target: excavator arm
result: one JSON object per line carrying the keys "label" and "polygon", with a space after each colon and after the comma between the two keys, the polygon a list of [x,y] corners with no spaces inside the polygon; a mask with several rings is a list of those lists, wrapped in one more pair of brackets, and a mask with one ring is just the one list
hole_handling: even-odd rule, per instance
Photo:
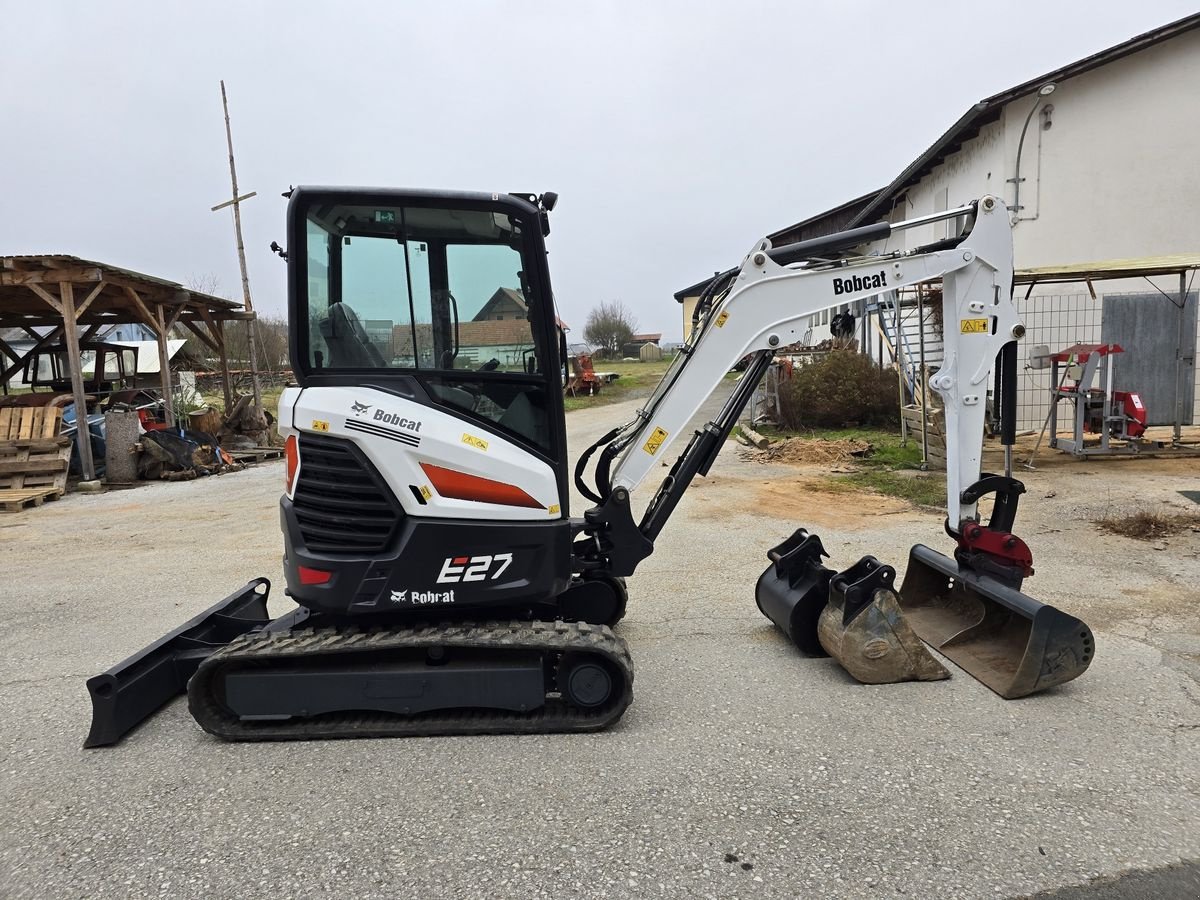
{"label": "excavator arm", "polygon": [[[795,343],[806,330],[809,317],[821,310],[939,278],[943,280],[944,363],[930,384],[944,400],[946,416],[948,519],[955,526],[977,518],[977,494],[964,490],[979,481],[988,378],[1002,346],[1015,342],[1024,332],[1011,299],[1013,273],[1011,232],[1004,203],[990,195],[971,205],[895,224],[884,223],[774,249],[766,239],[753,248],[736,271],[723,277],[728,284],[703,313],[693,335],[635,419],[611,433],[597,466],[597,500],[627,502],[629,493],[638,488],[736,361],[750,354],[754,360],[720,414],[696,433],[657,492],[637,530],[652,543],[695,474],[705,474],[777,348]],[[927,247],[872,256],[832,258],[842,251],[900,231],[966,215],[971,225],[963,234]]]}
{"label": "excavator arm", "polygon": [[[946,423],[947,532],[956,542],[953,560],[921,544],[912,549],[904,588],[896,591],[895,569],[869,555],[840,573],[824,568],[821,540],[802,528],[768,554],[772,564],[756,588],[759,607],[804,651],[832,655],[860,681],[932,680],[949,675],[921,643],[929,643],[1005,697],[1021,696],[1075,678],[1090,665],[1092,634],[1082,622],[1019,592],[1023,578],[1033,573],[1030,549],[1012,531],[1022,485],[1010,476],[981,472],[982,446],[989,382],[995,370],[1004,444],[1011,445],[1014,431],[1016,342],[1025,332],[1012,301],[1013,255],[1008,211],[998,198],[986,196],[968,206],[893,224],[883,223],[775,249],[765,239],[751,250],[737,269],[718,275],[701,298],[693,337],[634,420],[606,435],[580,459],[575,483],[598,504],[585,515],[575,547],[575,570],[627,576],[653,549],[653,542],[696,474],[706,474],[777,349],[798,341],[816,311],[941,278],[944,361],[929,383],[942,399]],[[719,414],[692,435],[637,524],[633,520],[630,499],[735,362],[749,355],[753,361]],[[900,231],[964,215],[969,223],[960,235],[912,250],[846,257],[845,252]],[[584,466],[599,448],[594,492],[583,483]],[[979,501],[988,494],[996,495],[989,522],[980,523]]]}

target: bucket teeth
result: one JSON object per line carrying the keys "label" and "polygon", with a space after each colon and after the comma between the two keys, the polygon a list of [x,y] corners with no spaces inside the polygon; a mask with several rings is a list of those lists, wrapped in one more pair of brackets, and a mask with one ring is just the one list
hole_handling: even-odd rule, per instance
{"label": "bucket teeth", "polygon": [[818,637],[822,646],[856,680],[869,684],[881,684],[905,681],[929,681],[949,678],[949,673],[931,654],[905,621],[896,592],[893,587],[896,570],[867,555],[848,570],[833,577],[830,584],[829,601],[818,621]]}

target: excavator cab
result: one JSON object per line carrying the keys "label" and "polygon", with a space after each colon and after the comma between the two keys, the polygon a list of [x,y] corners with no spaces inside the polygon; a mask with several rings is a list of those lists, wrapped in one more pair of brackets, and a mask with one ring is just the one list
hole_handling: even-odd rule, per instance
{"label": "excavator cab", "polygon": [[546,211],[535,196],[299,188],[292,191],[289,212],[289,280],[289,310],[292,321],[307,324],[291,331],[293,366],[299,387],[371,384],[412,395],[515,440],[557,466],[564,453],[558,332],[550,292],[543,237]]}

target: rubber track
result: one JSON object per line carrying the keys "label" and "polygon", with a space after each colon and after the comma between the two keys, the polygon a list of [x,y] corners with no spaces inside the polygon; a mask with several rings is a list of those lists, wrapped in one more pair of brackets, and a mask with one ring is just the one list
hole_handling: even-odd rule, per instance
{"label": "rubber track", "polygon": [[[261,632],[240,637],[205,660],[188,684],[189,710],[204,730],[223,739],[237,741],[293,740],[371,737],[578,732],[602,730],[619,719],[632,700],[633,665],[626,643],[605,626],[568,622],[512,621],[375,629],[351,627],[308,628],[275,633]],[[618,697],[601,707],[586,710],[571,707],[559,699],[547,698],[546,706],[528,713],[483,709],[432,711],[409,717],[377,712],[332,713],[311,719],[242,721],[222,705],[215,691],[222,671],[240,663],[293,662],[315,656],[421,648],[430,646],[479,648],[507,651],[534,651],[544,654],[575,652],[602,656],[624,675],[624,688]]]}

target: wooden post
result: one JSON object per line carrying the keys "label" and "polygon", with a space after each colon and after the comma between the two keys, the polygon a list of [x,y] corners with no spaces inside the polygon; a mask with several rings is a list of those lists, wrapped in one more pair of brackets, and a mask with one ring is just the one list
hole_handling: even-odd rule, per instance
{"label": "wooden post", "polygon": [[226,91],[223,80],[220,81],[231,176],[232,198],[237,248],[243,289],[244,309],[252,315],[247,321],[247,330],[253,397],[257,416],[261,416],[263,411],[257,361],[257,336],[256,317],[252,305],[242,233],[240,213],[240,203],[243,198],[239,196]]}
{"label": "wooden post", "polygon": [[224,411],[227,417],[233,409],[233,398],[226,339],[223,327],[223,321],[219,319],[212,319],[209,324],[217,341],[223,381]]}
{"label": "wooden post", "polygon": [[90,439],[87,408],[81,366],[81,351],[78,337],[73,289],[73,284],[69,281],[60,283],[60,294],[64,326],[64,337],[67,350],[67,359],[75,405],[76,429],[76,445],[79,451],[83,481],[93,481],[95,477],[95,469]]}
{"label": "wooden post", "polygon": [[155,306],[156,319],[154,324],[157,337],[160,369],[160,382],[165,408],[165,420],[170,427],[175,425],[169,362],[169,349],[167,345],[168,330],[162,304],[158,302]]}

